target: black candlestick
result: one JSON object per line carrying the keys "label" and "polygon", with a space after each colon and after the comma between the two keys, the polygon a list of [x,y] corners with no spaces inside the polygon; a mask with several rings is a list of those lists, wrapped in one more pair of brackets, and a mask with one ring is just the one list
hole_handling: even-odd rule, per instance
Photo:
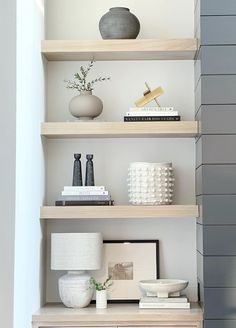
{"label": "black candlestick", "polygon": [[81,164],[80,157],[81,159],[81,154],[74,154],[75,162],[74,160],[73,174],[73,178],[72,185],[75,186],[82,186],[82,173]]}
{"label": "black candlestick", "polygon": [[87,160],[86,165],[86,171],[85,182],[85,186],[93,186],[95,185],[94,178],[94,172],[93,163],[92,158],[93,160],[93,155],[91,154],[87,154],[86,157]]}

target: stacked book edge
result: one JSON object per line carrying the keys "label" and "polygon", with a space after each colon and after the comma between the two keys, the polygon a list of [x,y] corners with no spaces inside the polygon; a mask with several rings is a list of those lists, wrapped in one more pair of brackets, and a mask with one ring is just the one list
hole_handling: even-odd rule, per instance
{"label": "stacked book edge", "polygon": [[86,187],[80,186],[65,186],[63,192],[62,190],[61,196],[59,196],[55,203],[56,206],[97,206],[102,205],[100,206],[109,205],[113,205],[114,201],[111,198],[108,191],[106,191],[104,186],[84,186]]}
{"label": "stacked book edge", "polygon": [[188,309],[190,308],[190,304],[186,296],[181,296],[179,297],[160,298],[156,297],[142,297],[140,300],[139,304],[139,308],[141,308],[146,309],[144,308],[151,309],[153,308],[158,309],[164,308],[169,309]]}
{"label": "stacked book edge", "polygon": [[128,122],[149,121],[180,121],[181,119],[181,117],[179,116],[124,116],[124,122]]}
{"label": "stacked book edge", "polygon": [[180,121],[181,117],[179,115],[178,111],[175,111],[173,107],[132,107],[126,114],[124,117],[124,121],[126,122],[143,121]]}

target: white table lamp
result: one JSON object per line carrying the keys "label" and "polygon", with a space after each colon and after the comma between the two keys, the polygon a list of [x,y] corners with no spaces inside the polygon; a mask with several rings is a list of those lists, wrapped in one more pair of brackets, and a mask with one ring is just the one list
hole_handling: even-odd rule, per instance
{"label": "white table lamp", "polygon": [[66,270],[69,272],[58,280],[58,284],[60,297],[65,306],[75,308],[79,308],[86,307],[91,301],[93,294],[93,290],[90,286],[89,280],[90,276],[84,270],[97,270],[101,268],[102,250],[102,235],[99,233],[51,233],[51,270]]}

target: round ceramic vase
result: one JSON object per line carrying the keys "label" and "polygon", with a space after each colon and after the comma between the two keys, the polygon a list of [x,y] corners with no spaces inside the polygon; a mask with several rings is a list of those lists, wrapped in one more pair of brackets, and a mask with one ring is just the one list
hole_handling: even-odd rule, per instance
{"label": "round ceramic vase", "polygon": [[78,95],[73,98],[72,99],[69,104],[69,108],[70,112],[72,115],[80,120],[91,120],[98,116],[102,113],[103,105],[102,101],[96,96],[92,95],[92,91],[81,91],[79,95]]}
{"label": "round ceramic vase", "polygon": [[101,35],[103,39],[134,39],[138,36],[140,29],[140,24],[138,19],[135,15],[131,13],[129,9],[124,7],[114,7],[109,9],[109,12],[102,16],[99,23],[99,28]]}

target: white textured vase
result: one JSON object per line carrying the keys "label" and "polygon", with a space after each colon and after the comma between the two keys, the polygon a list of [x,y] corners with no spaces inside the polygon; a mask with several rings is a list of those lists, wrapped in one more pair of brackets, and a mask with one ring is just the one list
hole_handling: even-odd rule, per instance
{"label": "white textured vase", "polygon": [[89,283],[90,276],[82,271],[68,271],[68,273],[60,278],[58,282],[60,298],[65,306],[73,308],[82,308],[87,306],[90,302],[92,298],[93,294],[93,290],[90,286],[90,281]]}
{"label": "white textured vase", "polygon": [[91,120],[98,116],[102,113],[103,108],[103,104],[101,100],[97,96],[93,95],[92,96],[92,91],[81,91],[79,95],[76,96],[70,101],[69,106],[70,113],[75,117],[81,120]]}
{"label": "white textured vase", "polygon": [[104,309],[107,308],[107,292],[106,290],[102,290],[100,291],[96,291],[96,308],[100,309]]}
{"label": "white textured vase", "polygon": [[129,200],[131,204],[136,205],[167,205],[172,203],[173,196],[174,180],[172,164],[170,163],[154,163],[138,162],[130,163],[128,177],[128,182]]}

